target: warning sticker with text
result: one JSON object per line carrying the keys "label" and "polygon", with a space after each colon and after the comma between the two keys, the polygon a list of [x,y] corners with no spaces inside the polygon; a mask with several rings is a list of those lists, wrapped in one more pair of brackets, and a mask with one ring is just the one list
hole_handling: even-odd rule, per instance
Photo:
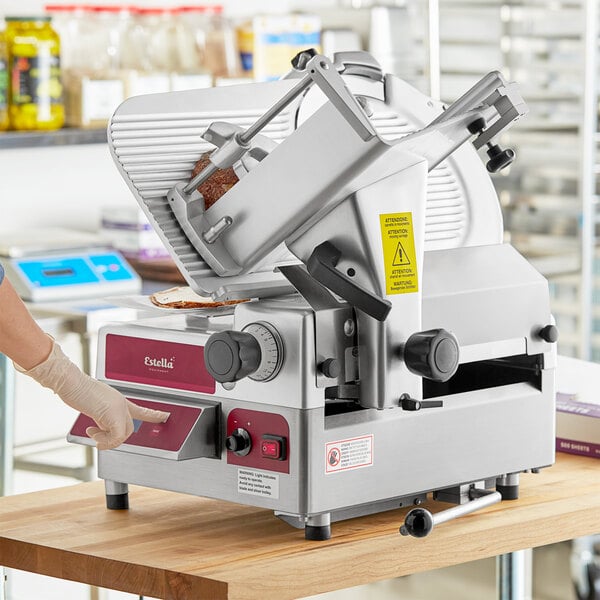
{"label": "warning sticker with text", "polygon": [[392,294],[413,293],[418,291],[418,276],[412,218],[412,213],[407,212],[403,213],[380,214],[380,222],[386,280],[386,291],[388,295]]}
{"label": "warning sticker with text", "polygon": [[238,469],[238,492],[241,493],[278,499],[279,497],[279,475],[246,469]]}
{"label": "warning sticker with text", "polygon": [[371,466],[373,463],[373,434],[359,437],[326,443],[326,473],[332,473]]}

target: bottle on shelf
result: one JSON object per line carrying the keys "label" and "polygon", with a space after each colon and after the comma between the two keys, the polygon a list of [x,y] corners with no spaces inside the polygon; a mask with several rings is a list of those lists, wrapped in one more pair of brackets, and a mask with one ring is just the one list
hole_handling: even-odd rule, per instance
{"label": "bottle on shelf", "polygon": [[248,75],[242,71],[236,31],[230,19],[223,15],[223,9],[221,5],[207,7],[207,12],[205,42],[205,66],[214,76],[215,84],[223,83]]}
{"label": "bottle on shelf", "polygon": [[125,34],[121,64],[125,72],[126,86],[126,97],[144,94],[166,92],[170,90],[170,75],[173,65],[173,52],[170,34],[171,9],[154,7],[138,7],[132,9],[132,16]]}
{"label": "bottle on shelf", "polygon": [[47,4],[44,8],[44,13],[52,18],[52,25],[60,37],[60,57],[61,71],[63,74],[71,69],[83,59],[78,52],[79,39],[82,34],[81,27],[82,17],[84,10],[83,6],[74,4]]}
{"label": "bottle on shelf", "polygon": [[125,80],[121,68],[124,38],[130,17],[129,8],[117,5],[105,6],[86,5],[80,8],[73,16],[73,27],[79,34],[72,41],[70,68],[65,70],[64,77],[67,114],[67,124],[74,127],[95,128],[105,127],[108,120],[116,108],[125,98]]}
{"label": "bottle on shelf", "polygon": [[23,17],[11,16],[6,18],[6,40],[8,51],[9,93],[9,116],[10,128],[17,130],[54,130],[63,126],[65,118],[60,63],[60,37],[51,25],[51,17],[47,16]]}
{"label": "bottle on shelf", "polygon": [[174,63],[174,70],[171,75],[171,91],[209,87],[212,85],[212,74],[207,68],[205,62],[205,52],[206,24],[209,7],[202,5],[180,6],[172,11],[172,40]]}

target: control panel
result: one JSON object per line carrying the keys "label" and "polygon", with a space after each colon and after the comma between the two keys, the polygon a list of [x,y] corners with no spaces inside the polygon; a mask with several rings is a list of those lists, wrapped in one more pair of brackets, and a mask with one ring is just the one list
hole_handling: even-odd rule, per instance
{"label": "control panel", "polygon": [[[134,398],[127,398],[133,403],[153,409],[169,412],[169,417],[165,423],[153,423],[134,420],[134,431],[117,450],[122,451],[177,460],[205,457],[213,458],[218,456],[217,405],[192,406]],[[94,421],[88,416],[80,414],[67,437],[68,441],[88,445],[96,445],[86,432],[87,428],[95,425]]]}
{"label": "control panel", "polygon": [[229,414],[227,420],[226,442],[227,460],[229,464],[289,474],[290,441],[289,432],[289,426],[285,418],[279,414],[243,409],[233,409]]}

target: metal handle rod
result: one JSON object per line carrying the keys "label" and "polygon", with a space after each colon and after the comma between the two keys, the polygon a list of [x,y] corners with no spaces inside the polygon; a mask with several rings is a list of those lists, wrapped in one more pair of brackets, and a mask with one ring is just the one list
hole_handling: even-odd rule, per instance
{"label": "metal handle rod", "polygon": [[489,492],[480,495],[476,492],[479,496],[461,505],[433,514],[433,524],[437,525],[459,517],[468,514],[497,503],[501,501],[501,496],[499,492]]}
{"label": "metal handle rod", "polygon": [[[225,145],[230,144],[234,144],[239,147],[245,147],[267,124],[310,86],[313,82],[311,75],[306,75],[291,89],[260,117],[245,131],[236,135],[233,139],[228,140]],[[183,189],[187,195],[191,193],[219,169],[213,162],[209,162],[206,167],[199,172]],[[218,149],[213,152],[218,152]]]}
{"label": "metal handle rod", "polygon": [[428,535],[433,530],[434,526],[473,512],[497,503],[503,500],[500,492],[473,488],[470,492],[470,497],[473,499],[466,503],[434,514],[423,508],[416,508],[412,510],[406,515],[405,522],[400,528],[400,533],[405,536],[424,537]]}
{"label": "metal handle rod", "polygon": [[236,137],[239,144],[245,145],[257,134],[276,116],[311,85],[313,81],[310,75],[305,75],[300,81],[259,118],[244,132],[237,135]]}

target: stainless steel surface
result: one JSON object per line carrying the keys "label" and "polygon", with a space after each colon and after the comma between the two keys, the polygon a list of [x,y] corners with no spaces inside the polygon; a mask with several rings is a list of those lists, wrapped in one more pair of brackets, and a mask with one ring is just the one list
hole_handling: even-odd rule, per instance
{"label": "stainless steel surface", "polygon": [[[325,526],[335,520],[423,500],[428,493],[505,480],[504,476],[552,464],[554,457],[554,346],[540,339],[539,330],[551,322],[547,283],[514,249],[501,243],[502,222],[496,194],[472,143],[468,125],[480,116],[489,124],[480,143],[526,112],[517,89],[493,73],[442,115],[441,106],[393,76],[375,77],[371,63],[357,63],[340,77],[328,60],[310,59],[317,83],[300,96],[292,91],[298,80],[133,98],[121,105],[110,126],[110,148],[126,181],[194,288],[225,298],[251,294],[256,300],[236,305],[232,316],[174,315],[106,327],[100,334],[98,376],[134,399],[192,406],[214,406],[216,417],[198,437],[214,439],[215,456],[166,456],[132,444],[99,454],[99,476],[113,483],[146,485],[270,508],[291,524]],[[279,144],[257,159],[230,190],[206,212],[198,192],[186,198],[184,187],[194,162],[207,147],[198,141],[202,125],[219,134],[214,164],[238,155],[226,143],[254,122]],[[253,343],[251,364],[263,360],[252,377],[198,389],[176,379],[178,358],[163,373],[144,370],[148,356],[188,352],[198,360],[212,334],[225,341],[245,330],[262,343],[260,358]],[[445,329],[457,338],[462,359],[455,376],[446,382],[430,381],[407,369],[402,346],[412,334],[430,329]],[[132,350],[129,375],[114,366],[115,338]],[[237,348],[224,342],[217,364],[237,370]],[[209,245],[203,235],[228,217],[232,223]],[[333,263],[320,271],[318,248],[333,247]],[[237,449],[234,433],[243,430],[250,443]],[[416,400],[417,411],[398,401],[403,393]],[[282,111],[279,98],[294,97]],[[202,373],[202,364],[185,373]],[[380,303],[391,310],[381,317]]]}
{"label": "stainless steel surface", "polygon": [[[187,181],[194,162],[212,146],[201,139],[203,129],[215,121],[229,121],[243,128],[294,87],[294,79],[277,82],[131,98],[120,107],[111,122],[109,144],[121,173],[192,287],[202,293],[224,298],[261,297],[279,294],[291,288],[272,267],[296,261],[281,244],[290,228],[298,227],[301,222],[289,223],[292,213],[280,220],[276,213],[285,210],[279,198],[287,196],[286,207],[294,206],[296,218],[306,218],[302,197],[330,184],[337,186],[336,171],[346,179],[352,171],[352,154],[364,154],[372,142],[357,144],[344,117],[327,102],[325,95],[314,86],[266,126],[263,132],[281,146],[263,160],[206,213],[199,209],[187,218],[187,201],[180,201],[179,218],[175,219],[166,197],[167,192],[180,182]],[[491,183],[475,151],[466,144],[428,177],[425,239],[429,247],[438,248],[468,244],[488,243],[492,236],[502,237],[500,214]],[[408,134],[423,128],[439,114],[441,107],[396,78],[387,77],[384,83],[369,76],[345,75],[343,80],[352,92],[368,99],[374,111],[371,121],[386,144],[377,143],[383,149]],[[444,125],[443,131],[430,140],[431,148],[446,148],[430,158],[436,162],[461,142],[446,142],[464,128],[460,120]],[[212,244],[206,244],[201,235],[225,218],[233,219],[233,224]],[[272,178],[269,188],[251,184],[266,167]],[[422,133],[409,143],[422,151],[426,149],[428,136]],[[270,220],[277,237],[262,231],[265,219]],[[249,195],[258,199],[250,215],[246,209]],[[261,262],[251,267],[268,248],[274,249]],[[270,188],[278,190],[277,198],[269,199]],[[241,223],[245,231],[253,231],[251,238],[238,230]],[[193,217],[195,224],[189,228],[184,224]],[[189,106],[197,107],[197,112],[189,113]]]}

